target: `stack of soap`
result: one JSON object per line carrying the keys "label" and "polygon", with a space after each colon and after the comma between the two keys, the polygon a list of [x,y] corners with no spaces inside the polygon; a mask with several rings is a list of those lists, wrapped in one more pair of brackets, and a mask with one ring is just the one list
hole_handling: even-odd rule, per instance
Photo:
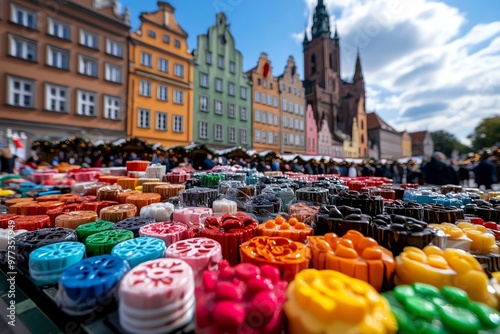
{"label": "stack of soap", "polygon": [[160,239],[164,241],[167,247],[174,243],[187,237],[187,226],[183,224],[178,223],[166,222],[158,222],[156,223],[152,223],[141,227],[139,231],[139,236],[145,236]]}
{"label": "stack of soap", "polygon": [[277,236],[284,237],[290,239],[294,241],[302,242],[302,243],[306,242],[308,236],[312,236],[314,234],[314,230],[309,226],[300,221],[296,218],[291,218],[287,220],[281,216],[277,216],[275,219],[271,219],[263,223],[258,226],[258,236]]}
{"label": "stack of soap", "polygon": [[194,285],[194,280],[191,267],[183,261],[178,259],[167,259],[163,258],[145,262],[132,269],[121,281],[119,291],[119,317],[120,325],[129,333],[170,333],[190,323],[194,315],[195,306]]}
{"label": "stack of soap", "polygon": [[265,265],[260,267],[247,263],[242,263],[230,268],[226,261],[221,261],[218,271],[204,271],[202,285],[196,289],[196,333],[204,334],[213,333],[252,333],[281,334],[284,328],[283,323],[283,305],[286,299],[285,293],[287,282],[280,280],[279,273],[275,267]]}

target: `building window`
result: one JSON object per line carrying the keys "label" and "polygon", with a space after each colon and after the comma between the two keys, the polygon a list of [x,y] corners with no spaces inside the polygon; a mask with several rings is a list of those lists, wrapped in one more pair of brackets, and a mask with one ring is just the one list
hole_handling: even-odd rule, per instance
{"label": "building window", "polygon": [[278,126],[278,116],[276,115],[274,115],[274,126]]}
{"label": "building window", "polygon": [[299,130],[299,120],[297,119],[294,120],[295,128],[297,130]]}
{"label": "building window", "polygon": [[229,89],[229,95],[231,96],[235,96],[235,84],[230,82],[229,83],[228,87]]}
{"label": "building window", "polygon": [[16,4],[11,4],[11,20],[15,23],[33,29],[37,29],[37,16],[36,12],[26,8],[20,6]]}
{"label": "building window", "polygon": [[184,103],[184,92],[180,90],[174,89],[174,103],[177,104],[183,105]]}
{"label": "building window", "polygon": [[161,72],[168,73],[169,71],[168,66],[169,68],[169,61],[166,59],[160,57],[159,59],[158,57],[158,70]]}
{"label": "building window", "polygon": [[122,68],[119,66],[113,64],[107,63],[105,67],[106,71],[106,77],[105,75],[106,80],[117,83],[121,83],[122,81]]}
{"label": "building window", "polygon": [[123,44],[108,38],[106,40],[106,53],[117,57],[123,57]]}
{"label": "building window", "polygon": [[9,88],[8,97],[8,104],[14,106],[29,108],[34,108],[35,104],[35,82],[34,80],[15,77],[8,76],[8,90]]}
{"label": "building window", "polygon": [[272,90],[274,87],[273,83],[270,83],[270,89]]}
{"label": "building window", "polygon": [[277,109],[278,105],[278,99],[279,98],[275,97],[273,99],[274,108],[275,106]]}
{"label": "building window", "polygon": [[181,46],[181,41],[177,39],[175,39],[174,43],[175,47],[180,48]]}
{"label": "building window", "polygon": [[245,87],[241,87],[240,89],[240,93],[241,99],[242,99],[246,100],[247,98],[247,88]]}
{"label": "building window", "polygon": [[168,101],[168,86],[160,84],[158,84],[157,95],[157,99],[163,101]]}
{"label": "building window", "polygon": [[223,113],[223,104],[221,100],[215,100],[215,114],[220,115],[224,114]]}
{"label": "building window", "polygon": [[148,67],[152,67],[152,54],[142,51],[141,54],[141,65]]}
{"label": "building window", "polygon": [[98,49],[98,35],[82,29],[80,29],[80,44],[94,49]]}
{"label": "building window", "polygon": [[77,90],[77,114],[87,116],[97,116],[97,93],[81,90]]}
{"label": "building window", "polygon": [[293,89],[294,95],[297,95],[297,89],[295,88]]}
{"label": "building window", "polygon": [[236,118],[235,111],[235,105],[233,104],[229,104],[228,109],[228,117],[231,118]]}
{"label": "building window", "polygon": [[150,111],[149,109],[145,109],[139,108],[138,111],[138,127],[141,128],[150,128]]}
{"label": "building window", "polygon": [[150,30],[148,30],[148,33],[147,31],[149,37],[154,38],[156,37],[156,33],[154,31]]}
{"label": "building window", "polygon": [[255,130],[255,142],[259,143],[260,141],[260,130]]}
{"label": "building window", "polygon": [[245,129],[241,129],[240,132],[240,136],[241,144],[247,144],[247,130]]}
{"label": "building window", "polygon": [[255,91],[255,102],[260,103],[260,93],[259,91]]}
{"label": "building window", "polygon": [[224,69],[224,56],[220,55],[218,55],[218,68],[223,69]]}
{"label": "building window", "polygon": [[156,130],[163,131],[167,131],[168,119],[168,113],[162,112],[157,112],[156,115]]}
{"label": "building window", "polygon": [[218,141],[222,141],[223,139],[223,128],[222,124],[215,124],[215,140]]}
{"label": "building window", "polygon": [[216,91],[221,92],[223,91],[223,83],[222,79],[216,78],[215,81],[215,85]]}
{"label": "building window", "polygon": [[9,54],[12,56],[23,59],[31,61],[37,61],[37,46],[36,42],[13,35],[9,35],[9,45],[10,43]]}
{"label": "building window", "polygon": [[122,98],[105,95],[104,100],[104,118],[109,119],[116,120],[120,120],[121,118],[121,99]]}
{"label": "building window", "polygon": [[206,54],[206,63],[210,65],[212,64],[212,53],[207,51]]}
{"label": "building window", "polygon": [[184,66],[180,64],[175,64],[174,67],[174,75],[178,77],[184,77]]}
{"label": "building window", "polygon": [[266,124],[267,122],[267,115],[265,111],[262,111],[261,118],[263,124]]}
{"label": "building window", "polygon": [[208,122],[204,121],[200,121],[199,124],[199,138],[202,139],[208,139]]}
{"label": "building window", "polygon": [[68,70],[69,68],[69,51],[58,49],[51,46],[47,46],[47,65],[58,68]]}
{"label": "building window", "polygon": [[268,133],[268,144],[273,144],[273,133],[274,132],[270,131]]}
{"label": "building window", "polygon": [[261,98],[262,104],[266,104],[267,99],[267,95],[266,93],[262,93],[261,96]]}
{"label": "building window", "polygon": [[273,98],[272,96],[268,94],[267,97],[267,104],[268,106],[272,106],[273,104]]}
{"label": "building window", "polygon": [[229,142],[231,143],[235,143],[236,141],[236,129],[233,127],[229,127]]}
{"label": "building window", "polygon": [[295,114],[299,114],[299,107],[298,103],[295,103]]}
{"label": "building window", "polygon": [[289,112],[292,113],[293,113],[294,108],[294,104],[291,100],[289,103]]}
{"label": "building window", "polygon": [[68,87],[58,85],[50,84],[45,84],[45,109],[50,111],[59,112],[68,112]]}
{"label": "building window", "polygon": [[261,120],[261,114],[260,110],[256,109],[255,112],[255,122],[260,122]]}
{"label": "building window", "polygon": [[230,62],[230,72],[231,74],[235,74],[236,70],[235,67],[235,65],[236,67],[235,62]]}
{"label": "building window", "polygon": [[257,83],[259,86],[263,83],[262,82],[261,78],[259,78],[257,79]]}
{"label": "building window", "polygon": [[200,111],[204,112],[208,112],[208,100],[209,100],[207,96],[200,95]]}
{"label": "building window", "polygon": [[286,99],[283,99],[283,111],[287,111],[288,107],[288,104]]}
{"label": "building window", "polygon": [[316,58],[314,54],[312,55],[311,56],[311,74],[314,74],[316,71]]}
{"label": "building window", "polygon": [[247,108],[242,106],[240,106],[240,120],[245,121],[247,121]]}
{"label": "building window", "polygon": [[201,87],[208,88],[209,86],[208,79],[208,75],[205,73],[200,72],[200,85]]}
{"label": "building window", "polygon": [[286,128],[288,127],[288,118],[287,116],[283,116],[283,127]]}
{"label": "building window", "polygon": [[169,44],[170,42],[170,36],[165,34],[163,36],[163,42]]}
{"label": "building window", "polygon": [[79,58],[79,73],[82,74],[89,76],[96,77],[98,76],[97,70],[98,66],[98,62],[97,59],[91,58],[86,56],[80,55]]}
{"label": "building window", "polygon": [[304,121],[302,120],[300,120],[300,130],[303,131],[304,131]]}
{"label": "building window", "polygon": [[291,95],[292,91],[292,87],[288,87],[288,93],[290,93]]}
{"label": "building window", "polygon": [[283,141],[284,145],[287,145],[288,143],[288,135],[285,131],[283,134]]}
{"label": "building window", "polygon": [[139,94],[140,96],[151,97],[152,86],[151,82],[145,80],[141,80],[140,83],[140,90]]}
{"label": "building window", "polygon": [[264,79],[263,83],[263,87],[266,88],[267,88],[267,79]]}
{"label": "building window", "polygon": [[279,144],[279,133],[275,132],[274,135],[274,144],[277,145]]}
{"label": "building window", "polygon": [[304,116],[304,106],[300,106],[300,113],[298,113],[302,116]]}
{"label": "building window", "polygon": [[267,141],[267,137],[266,139],[267,132],[264,130],[262,130],[262,137],[261,139],[263,144],[265,144]]}
{"label": "building window", "polygon": [[271,112],[268,112],[268,125],[273,125],[273,114],[272,116]]}
{"label": "building window", "polygon": [[50,16],[48,19],[49,26],[48,24],[48,33],[51,35],[62,39],[69,40],[71,39],[70,32],[70,25],[54,19]]}

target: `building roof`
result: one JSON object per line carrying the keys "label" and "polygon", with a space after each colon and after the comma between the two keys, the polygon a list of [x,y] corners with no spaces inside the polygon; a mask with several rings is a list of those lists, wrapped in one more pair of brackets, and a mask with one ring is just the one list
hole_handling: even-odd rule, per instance
{"label": "building roof", "polygon": [[368,130],[377,129],[381,129],[392,132],[399,133],[398,131],[397,131],[383,120],[374,112],[370,113],[367,113],[367,126]]}
{"label": "building roof", "polygon": [[414,143],[419,142],[419,143],[424,142],[426,136],[428,132],[426,131],[417,131],[419,132],[415,132],[409,133],[412,139],[413,144]]}

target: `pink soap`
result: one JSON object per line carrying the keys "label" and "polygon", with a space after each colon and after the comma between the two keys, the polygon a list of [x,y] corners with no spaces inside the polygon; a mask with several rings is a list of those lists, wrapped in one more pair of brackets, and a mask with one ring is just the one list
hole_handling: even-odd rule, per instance
{"label": "pink soap", "polygon": [[34,172],[33,174],[32,172],[31,178],[35,184],[36,183],[39,184],[44,182],[45,181],[52,181],[53,179],[54,174],[52,173]]}
{"label": "pink soap", "polygon": [[165,257],[178,258],[183,260],[190,265],[194,273],[196,286],[200,284],[203,271],[208,270],[216,270],[219,262],[222,260],[222,253],[221,246],[217,241],[207,238],[190,238],[192,239],[182,240],[172,244],[166,249]]}
{"label": "pink soap", "polygon": [[173,221],[185,224],[195,230],[199,230],[200,226],[204,223],[205,219],[211,216],[213,212],[211,208],[191,207],[186,208],[178,209],[173,211],[172,219]]}
{"label": "pink soap", "polygon": [[178,223],[168,222],[157,222],[140,227],[139,234],[140,236],[144,236],[156,238],[163,240],[167,246],[172,244],[187,237],[187,225]]}
{"label": "pink soap", "polygon": [[119,293],[119,317],[121,326],[128,332],[135,333],[157,333],[170,332],[187,324],[192,321],[195,303],[194,294],[194,281],[192,269],[187,263],[178,259],[162,258],[145,262],[135,267],[125,275],[120,284]]}
{"label": "pink soap", "polygon": [[76,173],[75,172],[74,177],[77,182],[88,182],[93,180],[97,178],[100,174],[99,172],[91,171],[87,172],[82,172]]}
{"label": "pink soap", "polygon": [[184,183],[191,178],[191,174],[187,173],[184,171],[174,171],[166,174],[165,178],[166,180],[167,181],[173,184],[179,184]]}

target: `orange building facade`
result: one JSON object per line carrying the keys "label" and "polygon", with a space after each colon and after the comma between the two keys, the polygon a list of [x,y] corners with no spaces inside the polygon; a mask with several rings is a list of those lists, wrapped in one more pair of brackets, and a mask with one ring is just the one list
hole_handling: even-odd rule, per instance
{"label": "orange building facade", "polygon": [[253,88],[252,111],[253,109],[253,148],[259,152],[269,150],[279,153],[281,149],[280,141],[280,99],[278,81],[272,74],[272,67],[270,62],[266,53],[261,53],[257,66],[246,73],[252,82]]}
{"label": "orange building facade", "polygon": [[142,13],[140,17],[141,25],[139,29],[131,34],[129,44],[129,109],[127,127],[127,135],[139,137],[147,142],[158,143],[165,147],[188,144],[192,139],[193,79],[194,75],[193,56],[188,52],[187,34],[177,22],[174,16],[174,8],[166,2],[158,2],[158,11],[150,13]]}

